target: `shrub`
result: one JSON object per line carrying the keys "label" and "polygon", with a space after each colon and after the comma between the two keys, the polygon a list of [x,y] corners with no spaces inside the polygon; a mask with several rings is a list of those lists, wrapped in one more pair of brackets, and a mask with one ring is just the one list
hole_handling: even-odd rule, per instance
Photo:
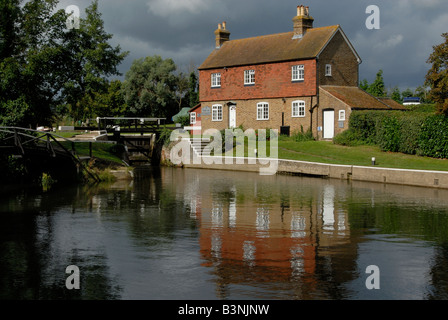
{"label": "shrub", "polygon": [[366,144],[377,144],[377,124],[380,120],[381,116],[382,115],[375,111],[356,111],[351,114],[349,122],[349,128],[352,129],[354,134],[358,136],[357,140],[362,141]]}
{"label": "shrub", "polygon": [[335,144],[347,146],[355,146],[364,144],[364,142],[363,141],[359,139],[358,135],[352,129],[348,129],[339,134],[338,134],[334,137],[333,142]]}
{"label": "shrub", "polygon": [[422,124],[420,132],[418,138],[418,148],[417,153],[420,155],[438,158],[448,158],[448,117],[441,115],[432,115],[427,117]]}
{"label": "shrub", "polygon": [[349,129],[338,135],[334,138],[333,143],[350,146],[361,144],[374,144],[379,146],[383,151],[400,152],[438,158],[448,158],[448,117],[441,115],[436,115],[429,112],[375,111],[354,111],[351,115],[349,123]]}
{"label": "shrub", "polygon": [[383,117],[382,122],[378,127],[377,134],[377,138],[378,144],[383,151],[398,152],[399,148],[400,140],[400,129],[401,131],[400,123],[395,115],[390,117]]}
{"label": "shrub", "polygon": [[185,115],[179,116],[175,122],[181,124],[182,127],[189,126],[190,124],[190,115],[189,114]]}
{"label": "shrub", "polygon": [[164,127],[160,133],[160,135],[157,141],[157,143],[161,144],[165,146],[168,146],[170,143],[171,142],[170,139],[172,131]]}
{"label": "shrub", "polygon": [[300,131],[298,131],[294,132],[292,136],[294,140],[294,141],[299,142],[308,141],[312,141],[316,139],[313,136],[311,129],[310,129],[305,132],[304,131],[303,127],[302,125]]}
{"label": "shrub", "polygon": [[403,153],[410,154],[417,154],[419,144],[418,140],[421,129],[423,123],[425,118],[429,114],[415,113],[404,113],[401,118],[400,142],[398,151]]}

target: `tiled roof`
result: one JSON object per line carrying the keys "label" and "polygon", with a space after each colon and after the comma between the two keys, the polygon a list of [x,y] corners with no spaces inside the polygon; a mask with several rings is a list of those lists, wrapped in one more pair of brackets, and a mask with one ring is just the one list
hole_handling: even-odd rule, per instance
{"label": "tiled roof", "polygon": [[196,105],[189,110],[189,112],[193,112],[197,109],[201,107],[201,103],[200,103]]}
{"label": "tiled roof", "polygon": [[309,29],[302,39],[293,39],[294,33],[292,32],[262,36],[243,39],[226,41],[220,48],[214,50],[198,69],[209,69],[238,66],[277,62],[315,58],[321,51],[339,28],[339,24],[334,26],[324,27]]}
{"label": "tiled roof", "polygon": [[391,108],[397,110],[407,110],[407,108],[401,104],[390,98],[384,97],[380,97],[379,100],[386,104]]}
{"label": "tiled roof", "polygon": [[386,99],[383,101],[369,94],[361,89],[357,87],[339,86],[321,86],[320,88],[324,90],[341,101],[347,104],[353,109],[361,109],[384,110],[407,110],[399,104],[394,104],[388,101],[392,99]]}

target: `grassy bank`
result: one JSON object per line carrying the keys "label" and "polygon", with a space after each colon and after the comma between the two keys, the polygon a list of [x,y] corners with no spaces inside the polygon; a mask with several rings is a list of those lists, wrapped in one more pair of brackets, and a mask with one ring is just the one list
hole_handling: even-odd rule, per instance
{"label": "grassy bank", "polygon": [[[438,159],[407,154],[381,151],[379,147],[363,145],[350,147],[333,144],[331,141],[310,141],[296,142],[294,138],[281,136],[278,142],[278,158],[281,159],[346,165],[367,166],[372,166],[372,157],[375,157],[377,167],[425,170],[448,171],[448,160],[444,159]],[[257,145],[259,156],[265,155],[270,156],[270,141],[266,143],[267,150],[265,151]],[[233,150],[226,153],[227,156],[236,156],[236,147]],[[249,156],[247,138],[245,144],[245,157]]]}
{"label": "grassy bank", "polygon": [[379,147],[373,146],[359,146],[349,147],[336,145],[328,141],[313,141],[301,142],[279,141],[279,158],[284,159],[316,162],[336,164],[366,166],[371,166],[371,161],[372,157],[376,157],[376,165],[380,167],[422,170],[427,170],[448,171],[448,160],[444,159],[437,159],[412,155],[407,155],[402,153],[382,152]]}
{"label": "grassy bank", "polygon": [[[105,143],[101,143],[95,142],[97,143],[92,143],[92,157],[96,158],[113,163],[119,165],[117,164],[123,165],[122,161],[120,157],[121,149],[123,147],[113,144]],[[75,150],[77,155],[82,157],[83,156],[90,156],[90,146],[88,142],[75,142]],[[71,150],[71,143],[65,141],[60,143],[67,149]]]}
{"label": "grassy bank", "polygon": [[[371,161],[372,157],[376,157],[376,166],[380,167],[422,170],[448,171],[448,160],[444,159],[438,159],[392,152],[382,152],[379,147],[363,145],[350,147],[333,144],[331,141],[306,141],[298,142],[292,137],[279,136],[278,145],[278,158],[282,159],[314,162],[345,165],[372,166]],[[118,165],[122,165],[119,146],[110,144],[93,143],[92,148],[92,156],[103,161]],[[80,155],[89,156],[89,143],[76,143],[76,152]],[[266,141],[266,153],[257,145],[259,157],[265,154],[270,157],[270,142]],[[244,156],[249,156],[247,138],[244,145]],[[229,156],[236,156],[236,148],[226,153]]]}

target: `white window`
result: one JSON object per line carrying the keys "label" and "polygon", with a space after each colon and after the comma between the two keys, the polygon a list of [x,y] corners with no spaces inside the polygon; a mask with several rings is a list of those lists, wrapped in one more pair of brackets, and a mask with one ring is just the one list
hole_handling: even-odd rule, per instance
{"label": "white window", "polygon": [[340,110],[339,113],[339,121],[345,121],[346,119],[345,110]]}
{"label": "white window", "polygon": [[257,120],[269,120],[269,104],[264,102],[257,104]]}
{"label": "white window", "polygon": [[211,76],[211,86],[214,87],[221,87],[221,74],[219,73],[213,73]]}
{"label": "white window", "polygon": [[190,115],[190,122],[191,124],[195,124],[196,122],[196,112],[191,112]]}
{"label": "white window", "polygon": [[212,121],[222,121],[223,117],[222,110],[222,105],[213,105],[212,108]]}
{"label": "white window", "polygon": [[332,76],[332,65],[330,64],[326,64],[325,69],[325,76]]}
{"label": "white window", "polygon": [[305,77],[304,74],[304,65],[297,65],[292,67],[292,81],[303,81]]}
{"label": "white window", "polygon": [[292,117],[305,117],[305,101],[300,101],[300,100],[298,101],[293,101],[292,106]]}
{"label": "white window", "polygon": [[244,84],[247,85],[251,85],[255,84],[255,70],[245,70],[244,73]]}

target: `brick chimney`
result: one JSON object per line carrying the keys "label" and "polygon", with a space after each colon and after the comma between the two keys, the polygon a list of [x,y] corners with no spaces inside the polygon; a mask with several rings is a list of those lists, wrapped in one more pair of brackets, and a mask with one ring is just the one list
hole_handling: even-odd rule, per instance
{"label": "brick chimney", "polygon": [[314,20],[309,14],[309,7],[306,7],[302,5],[301,5],[297,7],[297,16],[293,18],[294,34],[293,39],[297,39],[302,38],[305,34],[307,30],[313,28],[313,24]]}
{"label": "brick chimney", "polygon": [[215,32],[216,40],[216,48],[219,49],[222,45],[224,42],[229,41],[230,37],[230,33],[226,28],[226,22],[221,23],[223,24],[218,24],[218,28]]}

